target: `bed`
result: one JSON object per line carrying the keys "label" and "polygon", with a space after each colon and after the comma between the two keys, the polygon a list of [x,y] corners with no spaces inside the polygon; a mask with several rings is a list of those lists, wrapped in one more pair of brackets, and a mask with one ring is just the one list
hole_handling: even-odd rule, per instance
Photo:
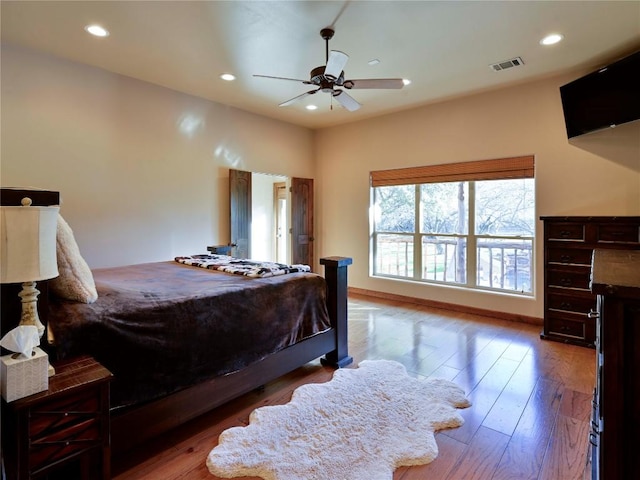
{"label": "bed", "polygon": [[[49,347],[50,356],[60,360],[86,354],[92,355],[114,374],[111,389],[111,435],[113,452],[123,451],[200,415],[320,357],[324,364],[339,368],[352,362],[347,350],[347,268],[352,259],[341,257],[330,257],[319,260],[324,269],[324,277],[313,273],[293,271],[277,275],[251,276],[219,271],[173,260],[137,265],[93,270],[97,299],[91,304],[60,298],[50,292],[40,304],[40,316],[53,336],[55,348]],[[35,205],[38,195],[30,192]],[[3,188],[3,205],[8,200]]]}

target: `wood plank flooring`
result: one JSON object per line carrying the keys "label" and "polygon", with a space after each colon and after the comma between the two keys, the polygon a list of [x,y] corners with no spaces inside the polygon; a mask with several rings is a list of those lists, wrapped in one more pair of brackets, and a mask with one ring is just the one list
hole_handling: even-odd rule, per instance
{"label": "wood plank flooring", "polygon": [[[445,377],[464,388],[473,406],[461,411],[466,423],[458,428],[440,432],[435,436],[439,447],[439,456],[431,464],[397,469],[392,480],[526,480],[585,480],[590,478],[588,462],[588,437],[591,400],[595,376],[595,350],[539,339],[541,327],[372,298],[352,295],[349,299],[349,318],[350,352],[356,363],[366,359],[388,359],[402,362],[413,377]],[[195,420],[175,431],[119,458],[113,459],[114,480],[156,480],[199,479],[218,480],[206,469],[205,460],[223,429],[247,424],[250,412],[260,406],[286,403],[297,385],[329,381],[333,371],[315,361],[267,385],[264,390],[250,393]]]}

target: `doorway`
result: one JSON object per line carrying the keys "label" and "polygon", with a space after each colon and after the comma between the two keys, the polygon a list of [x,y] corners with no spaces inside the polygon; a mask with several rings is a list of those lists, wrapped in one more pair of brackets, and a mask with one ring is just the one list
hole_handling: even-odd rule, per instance
{"label": "doorway", "polygon": [[274,230],[275,236],[275,262],[289,264],[288,245],[288,229],[288,215],[287,186],[286,182],[278,182],[274,184],[274,212],[275,226]]}
{"label": "doorway", "polygon": [[250,258],[262,261],[271,261],[287,263],[290,256],[288,244],[288,203],[287,194],[289,181],[288,177],[276,175],[251,172],[251,225]]}
{"label": "doorway", "polygon": [[[313,217],[313,179],[308,179],[250,172],[230,169],[229,175],[230,215],[230,233],[233,256],[265,261],[276,261],[288,264],[305,264],[313,267],[314,254]],[[284,184],[285,188],[280,190],[280,184]]]}

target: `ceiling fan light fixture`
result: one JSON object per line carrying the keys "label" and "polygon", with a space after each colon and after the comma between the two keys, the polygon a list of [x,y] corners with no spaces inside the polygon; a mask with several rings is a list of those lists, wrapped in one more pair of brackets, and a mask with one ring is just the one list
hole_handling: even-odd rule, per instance
{"label": "ceiling fan light fixture", "polygon": [[311,104],[309,106],[308,104],[305,108],[310,111],[316,110],[319,108],[315,105]]}
{"label": "ceiling fan light fixture", "polygon": [[221,79],[227,81],[232,81],[236,79],[235,75],[228,73],[224,73],[220,75],[220,77]]}
{"label": "ceiling fan light fixture", "polygon": [[402,82],[404,86],[407,86],[411,84],[412,83],[411,80],[407,79],[402,79]]}
{"label": "ceiling fan light fixture", "polygon": [[380,60],[375,58],[368,61],[368,65],[373,66],[380,64]]}

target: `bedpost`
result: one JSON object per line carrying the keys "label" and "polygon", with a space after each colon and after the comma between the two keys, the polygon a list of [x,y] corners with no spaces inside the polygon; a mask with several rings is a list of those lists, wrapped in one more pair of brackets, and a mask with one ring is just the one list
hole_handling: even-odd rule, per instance
{"label": "bedpost", "polygon": [[336,349],[328,353],[321,360],[322,364],[340,368],[345,367],[353,362],[353,358],[348,355],[347,301],[347,269],[348,265],[352,264],[352,258],[346,257],[326,257],[320,259],[320,264],[325,266],[325,279],[327,283],[327,306],[331,324],[336,332]]}

